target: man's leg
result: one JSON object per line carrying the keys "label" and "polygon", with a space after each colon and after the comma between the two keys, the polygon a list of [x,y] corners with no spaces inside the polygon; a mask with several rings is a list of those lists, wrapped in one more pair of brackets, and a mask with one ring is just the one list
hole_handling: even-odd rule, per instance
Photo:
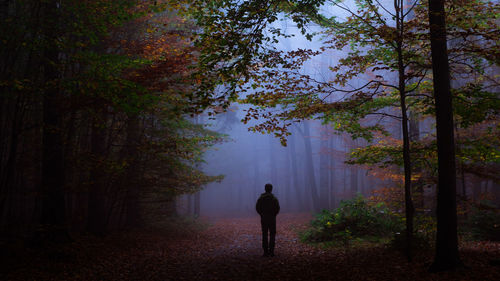
{"label": "man's leg", "polygon": [[262,233],[262,245],[264,252],[264,256],[268,256],[269,253],[268,238],[269,224],[264,222],[265,221],[261,221]]}
{"label": "man's leg", "polygon": [[276,231],[276,220],[273,220],[269,225],[270,238],[269,247],[269,254],[270,256],[274,256],[275,239]]}

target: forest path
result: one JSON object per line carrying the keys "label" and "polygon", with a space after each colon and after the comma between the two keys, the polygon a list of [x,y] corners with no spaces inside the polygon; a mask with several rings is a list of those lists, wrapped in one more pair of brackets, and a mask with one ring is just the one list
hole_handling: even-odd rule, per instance
{"label": "forest path", "polygon": [[378,265],[369,267],[371,272],[366,271],[368,261],[361,255],[348,255],[343,251],[327,251],[299,242],[298,231],[305,228],[312,218],[310,214],[280,214],[277,218],[277,229],[275,257],[262,257],[260,221],[259,216],[240,218],[231,218],[217,219],[203,232],[157,246],[160,252],[152,253],[142,267],[146,268],[148,264],[155,264],[156,269],[137,272],[133,279],[138,278],[161,280],[309,280],[373,280],[376,275],[385,274],[385,270],[376,259]]}
{"label": "forest path", "polygon": [[[133,251],[125,266],[104,279],[112,279],[121,273],[124,279],[135,280],[399,280],[500,280],[500,267],[486,266],[488,256],[478,251],[469,252],[464,261],[472,270],[440,273],[431,275],[427,272],[428,264],[432,259],[432,253],[417,256],[413,264],[408,264],[403,254],[385,247],[373,248],[348,249],[336,248],[324,249],[301,243],[297,232],[306,228],[312,217],[310,214],[285,214],[277,215],[276,257],[262,257],[260,219],[257,215],[251,217],[218,219],[211,222],[209,227],[200,232],[183,233],[168,239],[159,237],[154,233],[137,239],[142,242],[137,251]],[[496,258],[500,257],[500,244],[492,244],[497,246]]]}
{"label": "forest path", "polygon": [[500,266],[489,265],[490,259],[500,259],[500,243],[483,243],[471,244],[461,250],[463,261],[470,267],[465,270],[435,274],[427,273],[428,264],[432,259],[432,252],[418,255],[412,264],[408,264],[401,253],[385,247],[371,247],[352,249],[334,248],[324,249],[301,243],[298,239],[297,230],[304,229],[311,218],[308,214],[279,214],[277,220],[276,257],[262,257],[260,223],[258,216],[242,218],[229,218],[213,220],[208,227],[200,231],[177,229],[176,233],[154,230],[111,235],[103,240],[94,238],[82,237],[67,248],[59,248],[34,255],[24,255],[24,262],[16,264],[3,279],[0,273],[0,280],[500,280]]}

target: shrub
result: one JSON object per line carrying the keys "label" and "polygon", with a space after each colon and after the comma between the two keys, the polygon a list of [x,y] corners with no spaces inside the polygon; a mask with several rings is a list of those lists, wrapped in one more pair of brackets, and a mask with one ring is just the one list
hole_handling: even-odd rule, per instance
{"label": "shrub", "polygon": [[435,217],[430,215],[424,214],[416,214],[414,218],[414,237],[418,237],[427,241],[428,245],[433,243],[431,242],[435,240],[435,238],[437,227],[437,222]]}
{"label": "shrub", "polygon": [[399,221],[382,202],[372,206],[362,195],[358,195],[357,197],[351,200],[341,202],[340,207],[333,211],[325,210],[316,215],[315,219],[311,220],[311,228],[302,233],[302,240],[310,242],[322,242],[336,240],[343,240],[350,239],[354,237],[379,236],[386,236],[401,228]]}
{"label": "shrub", "polygon": [[500,215],[498,207],[488,202],[482,202],[481,205],[484,208],[474,208],[471,213],[467,222],[467,226],[471,234],[473,239],[481,240],[500,241]]}

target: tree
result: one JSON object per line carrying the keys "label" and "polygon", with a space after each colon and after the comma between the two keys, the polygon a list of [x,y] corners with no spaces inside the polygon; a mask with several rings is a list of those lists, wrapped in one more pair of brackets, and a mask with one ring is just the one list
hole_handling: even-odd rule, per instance
{"label": "tree", "polygon": [[43,100],[43,121],[41,186],[42,202],[42,208],[41,223],[44,227],[47,233],[43,235],[50,240],[63,242],[68,240],[68,236],[66,224],[64,189],[64,167],[62,125],[62,109],[61,104],[62,96],[60,91],[59,82],[61,74],[57,66],[59,65],[59,56],[61,52],[57,45],[57,39],[60,34],[58,26],[61,18],[60,11],[57,1],[47,1],[42,5],[43,13],[43,22],[42,33],[45,39],[44,61],[43,66],[44,80],[46,84]]}
{"label": "tree", "polygon": [[429,0],[429,14],[431,49],[436,120],[438,163],[437,219],[436,252],[434,263],[430,266],[430,271],[440,271],[453,269],[461,265],[458,249],[457,218],[456,207],[456,174],[454,133],[452,100],[450,84],[450,74],[448,62],[444,0]]}
{"label": "tree", "polygon": [[320,211],[321,203],[316,182],[315,170],[312,156],[313,157],[310,128],[308,122],[303,122],[304,126],[303,125],[303,130],[298,126],[295,128],[299,131],[303,138],[304,143],[305,161],[305,177],[307,185],[306,186],[310,189],[312,202],[312,209],[316,211]]}
{"label": "tree", "polygon": [[[221,136],[189,121],[189,115],[196,113],[189,101],[189,96],[194,89],[189,67],[197,60],[196,53],[189,38],[194,28],[177,1],[96,0],[92,1],[2,1],[0,24],[0,153],[0,224],[2,232],[20,229],[50,230],[42,234],[55,241],[64,241],[66,229],[104,235],[107,229],[139,225],[145,214],[171,211],[171,200],[180,194],[197,192],[204,184],[222,178],[203,174],[196,166],[203,161],[203,153],[213,144],[222,140]],[[43,227],[31,227],[34,216]]]}

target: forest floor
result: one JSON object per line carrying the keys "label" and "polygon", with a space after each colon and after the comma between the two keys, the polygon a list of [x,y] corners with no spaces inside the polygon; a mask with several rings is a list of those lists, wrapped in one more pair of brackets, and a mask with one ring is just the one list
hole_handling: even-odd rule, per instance
{"label": "forest floor", "polygon": [[204,228],[180,227],[175,231],[153,230],[113,234],[103,239],[87,237],[78,237],[69,245],[40,250],[15,251],[7,260],[0,261],[0,280],[7,280],[500,280],[500,265],[492,265],[500,259],[500,243],[482,242],[467,242],[460,246],[461,257],[467,267],[456,271],[433,274],[428,273],[427,269],[432,259],[432,251],[418,253],[411,264],[407,263],[404,254],[385,246],[345,247],[323,248],[301,243],[298,238],[298,231],[305,228],[312,216],[304,214],[279,214],[277,221],[276,257],[262,257],[260,226],[259,217],[217,219],[210,221]]}

